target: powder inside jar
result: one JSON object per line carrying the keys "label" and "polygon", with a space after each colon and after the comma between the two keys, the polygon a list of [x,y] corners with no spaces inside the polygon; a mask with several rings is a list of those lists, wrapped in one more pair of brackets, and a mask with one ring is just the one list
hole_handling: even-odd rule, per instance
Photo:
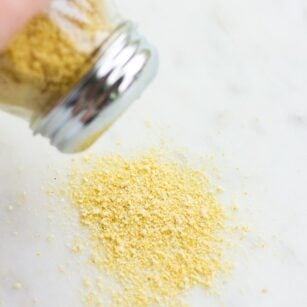
{"label": "powder inside jar", "polygon": [[[92,55],[99,44],[99,38],[102,32],[109,32],[111,27],[104,13],[99,9],[97,0],[87,0],[85,8],[80,1],[69,1],[68,5],[84,15],[81,19],[60,10],[53,9],[50,13],[41,13],[35,16],[26,26],[12,41],[4,52],[0,56],[0,103],[9,106],[12,110],[20,108],[30,112],[39,113],[45,113],[58,103],[60,98],[66,94],[70,89],[88,70],[92,62]],[[86,39],[89,45],[84,49]]]}

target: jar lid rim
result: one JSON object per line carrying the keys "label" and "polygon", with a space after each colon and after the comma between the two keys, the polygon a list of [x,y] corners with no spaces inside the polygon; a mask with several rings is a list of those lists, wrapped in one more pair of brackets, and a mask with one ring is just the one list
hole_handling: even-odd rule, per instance
{"label": "jar lid rim", "polygon": [[35,134],[39,134],[50,139],[50,143],[56,147],[62,152],[71,153],[82,151],[88,142],[109,128],[114,121],[124,112],[133,101],[137,99],[148,85],[154,78],[157,72],[158,64],[158,56],[154,47],[146,41],[146,39],[138,33],[135,25],[131,21],[126,21],[113,31],[109,37],[96,52],[94,64],[89,71],[53,109],[43,118],[38,122],[33,130]]}

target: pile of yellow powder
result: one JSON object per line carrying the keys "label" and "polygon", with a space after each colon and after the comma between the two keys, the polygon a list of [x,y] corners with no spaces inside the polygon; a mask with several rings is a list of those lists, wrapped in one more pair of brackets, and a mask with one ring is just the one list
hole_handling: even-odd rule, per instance
{"label": "pile of yellow powder", "polygon": [[[223,234],[227,217],[222,207],[211,190],[211,186],[206,176],[200,171],[180,162],[168,160],[154,151],[132,159],[126,159],[120,156],[87,157],[82,165],[74,166],[69,181],[69,191],[73,204],[79,209],[81,222],[89,231],[93,249],[91,261],[120,285],[119,289],[113,291],[112,299],[115,306],[148,306],[157,305],[178,306],[179,302],[178,296],[197,285],[210,289],[216,277],[226,268],[223,253],[225,245]],[[88,302],[88,306],[98,306],[91,295]]]}

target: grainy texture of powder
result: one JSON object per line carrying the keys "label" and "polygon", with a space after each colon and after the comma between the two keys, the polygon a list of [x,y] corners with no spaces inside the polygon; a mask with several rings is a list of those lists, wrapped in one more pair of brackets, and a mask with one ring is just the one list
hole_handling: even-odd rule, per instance
{"label": "grainy texture of powder", "polygon": [[20,82],[32,82],[32,84],[41,90],[56,92],[62,94],[80,77],[79,74],[80,68],[87,62],[88,55],[79,52],[67,35],[45,14],[42,13],[34,17],[23,30],[16,37],[11,43],[6,51],[6,55],[12,64],[11,67],[13,73]]}
{"label": "grainy texture of powder", "polygon": [[50,19],[46,14],[42,13],[34,17],[27,25],[13,40],[3,54],[0,54],[0,102],[10,105],[29,109],[36,112],[40,112],[48,105],[57,103],[59,98],[80,78],[82,71],[82,67],[88,62],[88,55],[79,52],[64,32],[54,23]]}
{"label": "grainy texture of powder", "polygon": [[[78,0],[70,0],[68,8],[72,11],[77,11],[86,18],[86,22],[82,22],[72,15],[64,14],[53,9],[52,11],[62,23],[51,18],[52,14],[40,13],[30,20],[26,26],[15,36],[4,52],[0,54],[0,103],[44,113],[54,106],[87,71],[92,63],[92,54],[95,49],[95,38],[103,31],[109,32],[111,27],[103,9],[103,1],[91,0],[83,1],[83,5]],[[92,41],[93,46],[85,52],[80,46],[84,39]]]}
{"label": "grainy texture of powder", "polygon": [[[206,288],[211,287],[217,275],[221,273],[225,267],[223,252],[224,247],[223,232],[227,218],[225,212],[210,189],[210,184],[203,172],[196,170],[185,164],[164,159],[158,154],[152,152],[131,160],[118,156],[96,157],[85,159],[83,165],[74,166],[70,178],[69,188],[73,204],[79,209],[81,221],[89,230],[91,240],[94,246],[91,261],[104,272],[112,276],[121,286],[119,290],[114,290],[112,298],[114,306],[177,306],[180,302],[178,296],[198,284]],[[89,306],[98,306],[91,293],[88,303]]]}

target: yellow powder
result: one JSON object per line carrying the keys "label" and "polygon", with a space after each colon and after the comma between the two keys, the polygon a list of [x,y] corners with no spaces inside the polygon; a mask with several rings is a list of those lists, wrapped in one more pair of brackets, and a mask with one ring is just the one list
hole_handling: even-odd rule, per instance
{"label": "yellow powder", "polygon": [[39,89],[60,93],[64,93],[74,82],[80,78],[79,72],[81,67],[86,63],[87,56],[77,51],[76,48],[68,38],[59,28],[59,27],[50,20],[47,15],[41,14],[36,16],[16,38],[12,42],[9,46],[6,52],[8,59],[12,64],[12,72],[20,82],[30,82]]}
{"label": "yellow powder", "polygon": [[[14,89],[21,91],[20,101],[16,101],[16,94],[10,93],[13,101],[8,101],[8,99],[3,99],[4,102],[17,104],[38,111],[42,109],[46,102],[57,101],[81,76],[83,72],[81,68],[85,66],[88,60],[88,56],[79,52],[67,36],[61,31],[59,27],[50,20],[48,16],[44,14],[40,14],[33,18],[21,33],[18,34],[1,57],[3,70],[2,73],[6,79],[21,86]],[[31,101],[29,95],[35,92],[38,97]],[[41,97],[38,93],[45,93],[47,97]]]}
{"label": "yellow powder", "polygon": [[[69,191],[72,202],[79,210],[81,222],[88,228],[93,246],[91,261],[105,273],[111,276],[121,285],[119,290],[114,289],[112,297],[114,306],[150,306],[154,304],[166,306],[177,306],[180,302],[177,296],[199,284],[208,289],[213,285],[215,279],[226,267],[223,251],[225,244],[223,237],[223,232],[227,218],[223,208],[214,195],[207,177],[201,172],[185,164],[165,159],[154,151],[130,160],[120,156],[88,157],[80,164],[73,167],[69,181]],[[92,292],[87,306],[95,306],[96,297]]]}
{"label": "yellow powder", "polygon": [[13,288],[16,289],[20,289],[24,286],[19,282],[17,282],[13,284]]}
{"label": "yellow powder", "polygon": [[96,0],[86,0],[87,6],[78,5],[79,1],[70,1],[70,7],[74,6],[87,17],[87,22],[77,22],[77,18],[74,19],[70,16],[60,12],[57,13],[58,19],[65,22],[70,25],[68,32],[58,25],[61,21],[56,22],[46,13],[42,13],[35,16],[17,36],[11,42],[4,53],[0,54],[0,103],[17,107],[22,107],[39,113],[48,111],[52,106],[56,105],[61,97],[66,94],[69,90],[88,70],[91,64],[92,53],[95,49],[94,47],[86,52],[80,47],[85,39],[94,41],[99,31],[111,29],[105,15],[100,11],[96,10]]}

